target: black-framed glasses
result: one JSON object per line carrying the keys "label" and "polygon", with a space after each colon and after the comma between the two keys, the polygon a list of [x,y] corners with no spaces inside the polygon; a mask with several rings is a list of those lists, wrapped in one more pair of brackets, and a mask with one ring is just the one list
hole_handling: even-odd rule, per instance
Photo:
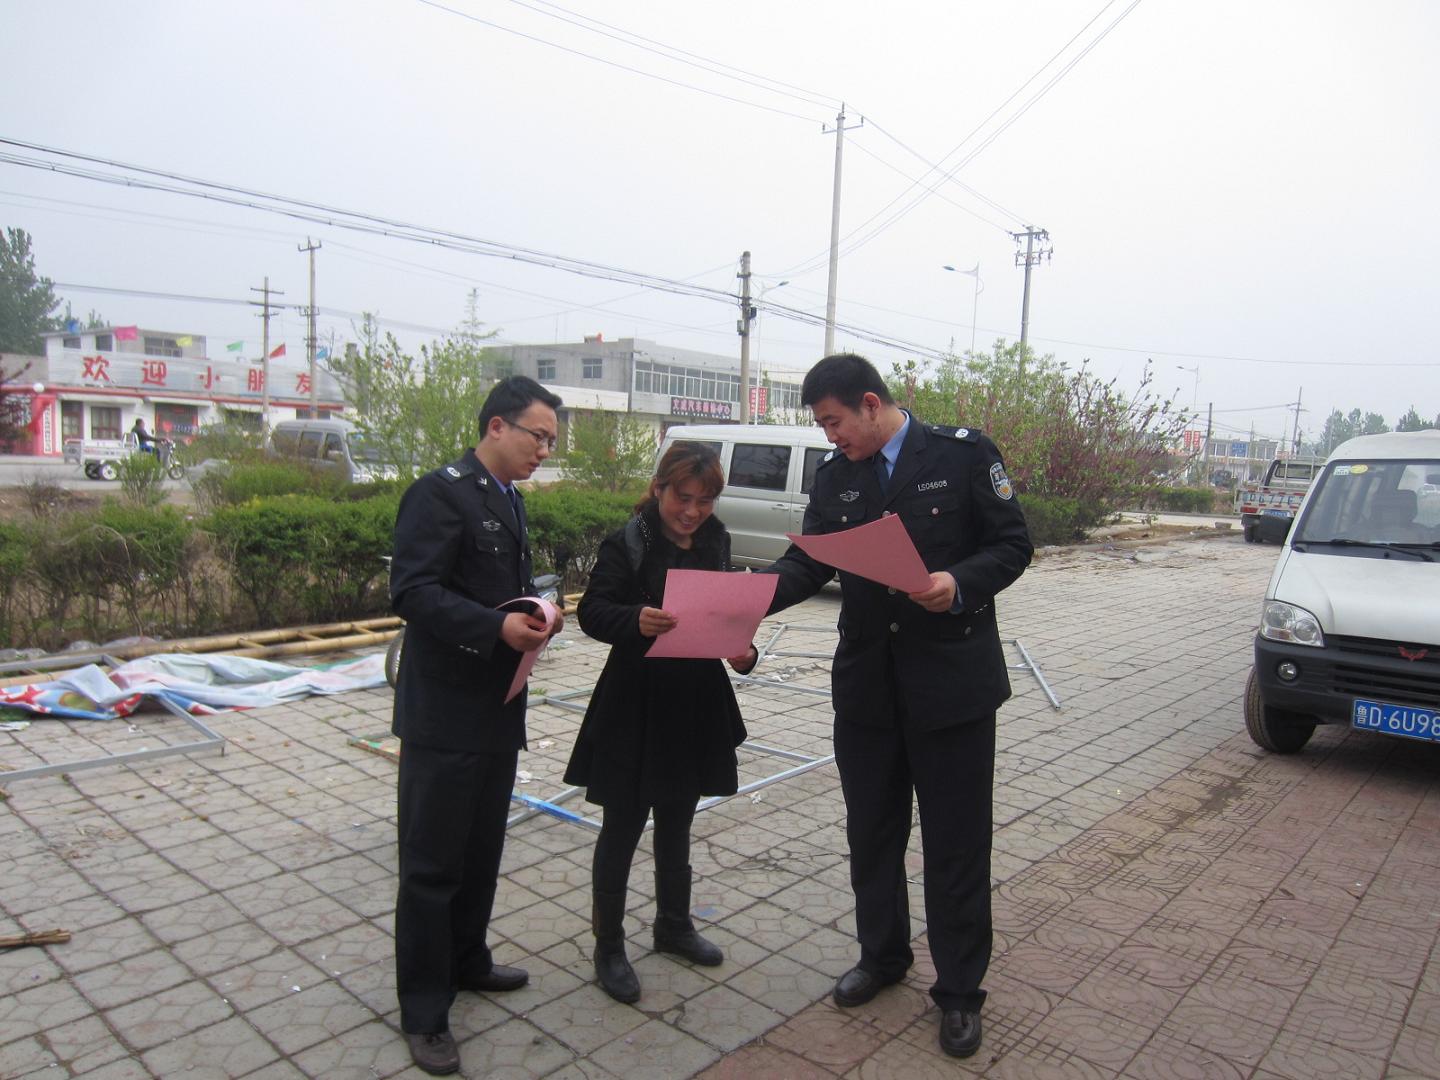
{"label": "black-framed glasses", "polygon": [[557,442],[556,437],[545,432],[532,429],[502,417],[500,418],[509,426],[529,434],[536,442],[538,446],[543,446],[552,451],[556,450]]}

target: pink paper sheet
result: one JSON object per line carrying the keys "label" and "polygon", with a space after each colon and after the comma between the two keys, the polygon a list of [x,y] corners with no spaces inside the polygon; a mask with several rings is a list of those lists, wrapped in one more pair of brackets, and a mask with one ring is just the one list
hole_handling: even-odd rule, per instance
{"label": "pink paper sheet", "polygon": [[[516,597],[499,605],[497,610],[518,611],[535,614],[544,620],[547,631],[554,626],[559,616],[559,611],[550,601],[534,596]],[[540,646],[522,654],[515,675],[504,699],[507,703],[513,699],[524,686],[540,654],[548,644],[548,639]]]}
{"label": "pink paper sheet", "polygon": [[741,655],[747,652],[773,598],[778,581],[778,576],[677,569],[670,569],[667,574],[662,608],[678,617],[678,623],[674,629],[658,637],[647,653],[648,658],[727,658]]}
{"label": "pink paper sheet", "polygon": [[907,593],[924,591],[931,586],[930,575],[898,515],[891,514],[861,526],[835,533],[805,535],[787,534],[790,540],[817,561]]}

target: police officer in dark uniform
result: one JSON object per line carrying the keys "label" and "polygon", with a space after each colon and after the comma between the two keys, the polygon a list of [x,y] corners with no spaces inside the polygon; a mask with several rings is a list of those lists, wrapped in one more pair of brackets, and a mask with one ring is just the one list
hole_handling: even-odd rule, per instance
{"label": "police officer in dark uniform", "polygon": [[[834,747],[845,800],[860,958],[838,981],[832,996],[843,1007],[859,1006],[904,977],[913,959],[905,860],[912,819],[912,789],[919,806],[923,847],[926,920],[937,979],[930,993],[942,1012],[940,1044],[948,1054],[967,1058],[980,1048],[983,981],[991,952],[990,865],[996,709],[1011,693],[994,607],[995,595],[1018,578],[1034,554],[1026,525],[996,445],[976,430],[925,425],[897,407],[877,370],[861,356],[840,353],[821,360],[804,379],[801,397],[836,448],[818,465],[804,520],[804,533],[833,533],[898,513],[930,573],[930,587],[909,595],[843,571],[839,639],[833,665]],[[783,609],[816,593],[836,572],[793,546],[770,569],[781,577],[772,611]]]}
{"label": "police officer in dark uniform", "polygon": [[528,613],[499,611],[496,606],[521,595],[535,595],[524,505],[514,482],[528,478],[555,447],[559,398],[528,378],[516,375],[494,386],[479,415],[479,445],[458,461],[421,477],[405,491],[397,515],[390,583],[393,610],[407,622],[396,691],[392,732],[402,740],[398,786],[399,883],[395,929],[401,1026],[417,1066],[433,1075],[458,1072],[459,1056],[447,1018],[457,990],[506,991],[525,985],[527,972],[495,964],[486,943],[519,749],[525,745],[526,694],[504,701],[522,653],[539,647],[547,637],[543,621]]}

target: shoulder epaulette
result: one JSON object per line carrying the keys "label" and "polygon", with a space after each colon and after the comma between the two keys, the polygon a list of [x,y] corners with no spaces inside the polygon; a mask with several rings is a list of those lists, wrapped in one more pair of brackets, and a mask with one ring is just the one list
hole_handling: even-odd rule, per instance
{"label": "shoulder epaulette", "polygon": [[960,441],[977,442],[981,434],[980,430],[976,428],[949,426],[944,425],[928,425],[928,429],[932,434],[952,438]]}

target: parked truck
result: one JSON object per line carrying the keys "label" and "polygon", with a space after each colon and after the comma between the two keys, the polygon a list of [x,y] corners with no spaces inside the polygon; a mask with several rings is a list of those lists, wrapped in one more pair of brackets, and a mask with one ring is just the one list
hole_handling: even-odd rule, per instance
{"label": "parked truck", "polygon": [[1313,479],[1323,469],[1324,459],[1308,457],[1285,457],[1271,460],[1262,480],[1241,485],[1236,492],[1235,509],[1241,515],[1243,535],[1247,542],[1283,541],[1288,534],[1296,514]]}

